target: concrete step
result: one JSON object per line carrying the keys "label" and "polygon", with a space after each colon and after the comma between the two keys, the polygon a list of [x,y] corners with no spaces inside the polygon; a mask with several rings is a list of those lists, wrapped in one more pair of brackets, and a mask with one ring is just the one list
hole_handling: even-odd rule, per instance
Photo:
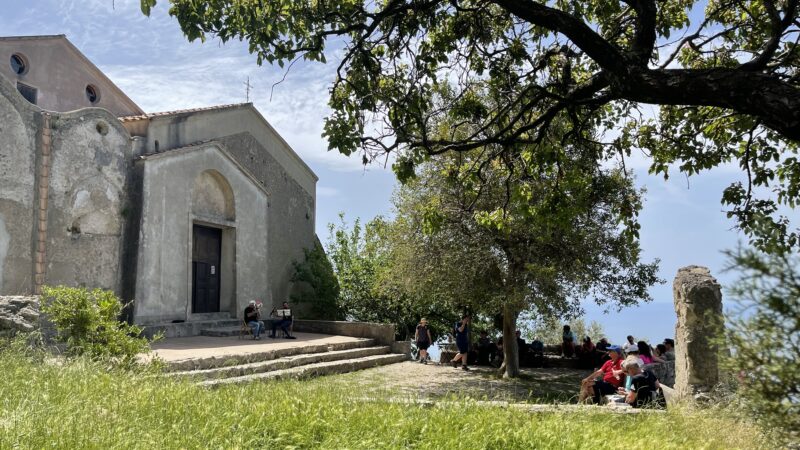
{"label": "concrete step", "polygon": [[272,360],[262,361],[234,366],[213,368],[212,369],[174,372],[170,375],[213,379],[239,377],[259,373],[288,369],[305,365],[358,358],[379,355],[384,355],[390,353],[390,346],[376,346],[372,347],[358,348],[289,356]]}
{"label": "concrete step", "polygon": [[237,377],[208,380],[198,383],[203,386],[212,387],[228,384],[236,384],[254,381],[292,378],[296,379],[344,373],[406,361],[408,356],[400,354],[384,354],[357,358],[309,364],[291,368],[247,375]]}
{"label": "concrete step", "polygon": [[275,360],[281,358],[298,355],[317,354],[328,352],[374,347],[376,342],[372,339],[359,339],[350,341],[334,343],[311,344],[303,343],[297,346],[273,349],[250,353],[212,356],[169,361],[167,365],[170,372],[181,372],[197,370],[205,370],[223,367],[231,367],[239,365]]}

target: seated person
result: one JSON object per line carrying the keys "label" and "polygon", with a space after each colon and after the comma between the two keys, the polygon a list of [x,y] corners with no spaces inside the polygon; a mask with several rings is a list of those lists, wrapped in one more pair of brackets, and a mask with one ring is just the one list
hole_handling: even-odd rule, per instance
{"label": "seated person", "polygon": [[595,349],[600,352],[606,352],[608,348],[610,345],[607,339],[608,338],[602,337],[598,342],[596,345]]}
{"label": "seated person", "polygon": [[625,364],[625,370],[628,376],[631,380],[630,390],[620,387],[618,393],[625,396],[625,402],[636,408],[638,408],[656,401],[658,391],[660,384],[655,375],[649,370],[643,370],[636,360],[631,360]]}
{"label": "seated person", "polygon": [[520,365],[526,365],[526,366],[530,364],[529,351],[528,345],[525,340],[521,337],[521,333],[518,329],[515,333],[516,340],[518,348],[518,354]]}
{"label": "seated person", "polygon": [[667,361],[675,361],[674,340],[669,338],[664,338],[663,344],[666,348],[663,359]]}
{"label": "seated person", "polygon": [[576,338],[569,325],[564,325],[563,329],[562,338],[562,353],[564,357],[570,357],[574,356],[575,352],[576,342]]}
{"label": "seated person", "polygon": [[605,362],[602,367],[582,380],[579,403],[583,403],[589,398],[594,398],[595,403],[599,404],[603,396],[616,393],[618,388],[622,385],[622,380],[623,372],[621,368],[622,361],[621,356],[622,351],[620,347],[616,346],[609,346],[608,352],[611,359]]}
{"label": "seated person", "polygon": [[639,356],[646,366],[648,364],[659,363],[663,363],[666,361],[659,357],[653,355],[651,348],[645,341],[638,341],[637,345],[639,349]]}
{"label": "seated person", "polygon": [[497,347],[488,336],[487,331],[480,331],[480,336],[477,343],[478,356],[477,361],[479,365],[489,365],[496,355],[497,351]]}
{"label": "seated person", "polygon": [[501,335],[498,339],[496,344],[497,348],[496,363],[498,367],[502,365],[505,356],[504,351],[503,340],[503,336]]}
{"label": "seated person", "polygon": [[292,336],[289,329],[293,323],[293,319],[288,302],[283,302],[281,310],[272,309],[271,316],[276,318],[272,320],[272,332],[269,338],[276,338],[276,331],[279,326],[287,339],[296,339],[296,337]]}
{"label": "seated person", "polygon": [[590,337],[586,336],[583,341],[581,345],[577,350],[577,354],[580,361],[580,366],[584,368],[588,368],[597,367],[594,365],[595,359],[595,346],[592,342]]}
{"label": "seated person", "polygon": [[260,311],[261,303],[257,303],[255,300],[251,300],[244,311],[244,321],[252,330],[254,340],[260,340],[260,335],[265,329],[265,325],[260,319]]}
{"label": "seated person", "polygon": [[539,338],[535,338],[529,346],[532,363],[532,367],[544,367],[544,346],[543,342]]}

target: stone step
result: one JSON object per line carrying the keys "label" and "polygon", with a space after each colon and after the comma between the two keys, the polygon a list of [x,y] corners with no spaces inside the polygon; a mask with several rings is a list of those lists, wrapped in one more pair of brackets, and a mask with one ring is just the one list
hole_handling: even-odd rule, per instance
{"label": "stone step", "polygon": [[259,373],[282,370],[311,364],[359,358],[378,355],[384,355],[390,353],[390,347],[386,346],[369,347],[331,351],[319,353],[303,354],[284,357],[272,360],[262,361],[234,366],[212,368],[212,369],[175,372],[170,375],[214,379],[238,377]]}
{"label": "stone step", "polygon": [[[227,325],[223,327],[216,327],[204,329],[200,330],[200,335],[204,336],[215,337],[224,337],[239,336],[241,333],[241,321],[240,321],[233,325]],[[264,335],[264,336],[268,335],[271,330],[271,327]]]}
{"label": "stone step", "polygon": [[[373,339],[359,339],[345,342],[314,344],[301,343],[304,345],[273,349],[250,353],[212,356],[169,361],[167,365],[170,372],[182,372],[196,370],[203,370],[269,361],[291,356],[310,354],[318,354],[328,352],[365,348],[376,346]],[[292,342],[282,340],[284,342]]]}
{"label": "stone step", "polygon": [[212,387],[228,384],[235,384],[255,381],[291,378],[295,379],[344,373],[406,361],[408,355],[398,354],[384,354],[357,358],[310,364],[297,367],[229,378],[216,379],[204,381],[198,384],[203,386]]}
{"label": "stone step", "polygon": [[172,323],[161,323],[148,325],[143,327],[143,335],[150,338],[161,332],[165,338],[197,336],[204,330],[211,329],[236,327],[238,329],[241,322],[239,319],[215,319],[213,320],[205,320],[184,322]]}

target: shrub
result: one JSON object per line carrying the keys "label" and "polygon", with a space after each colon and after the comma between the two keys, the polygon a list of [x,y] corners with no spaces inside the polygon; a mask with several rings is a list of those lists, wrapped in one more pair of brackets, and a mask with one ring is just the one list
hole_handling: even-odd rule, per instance
{"label": "shrub", "polygon": [[295,273],[292,278],[293,283],[304,283],[304,288],[292,297],[293,302],[299,304],[311,304],[312,308],[309,318],[315,319],[340,320],[344,318],[338,306],[339,285],[331,264],[320,242],[315,242],[313,249],[305,250],[305,258],[303,263],[294,262]]}
{"label": "shrub", "polygon": [[57,340],[67,343],[67,350],[70,355],[85,355],[94,359],[112,360],[125,365],[130,365],[136,361],[136,355],[150,351],[149,340],[141,336],[142,328],[118,320],[124,306],[120,300],[113,292],[99,289],[90,290],[83,288],[59,287],[44,287],[43,292],[42,310],[57,329]]}
{"label": "shrub", "polygon": [[728,255],[732,260],[731,268],[741,270],[741,276],[729,291],[740,306],[738,310],[729,312],[726,334],[726,346],[732,351],[723,358],[724,366],[739,378],[739,392],[746,411],[764,424],[785,430],[776,434],[790,441],[800,442],[800,334],[800,256],[784,254],[764,255],[751,250],[741,250]]}

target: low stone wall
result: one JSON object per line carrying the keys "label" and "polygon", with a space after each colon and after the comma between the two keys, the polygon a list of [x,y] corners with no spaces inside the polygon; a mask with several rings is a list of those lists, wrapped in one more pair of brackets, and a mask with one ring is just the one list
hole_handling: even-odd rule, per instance
{"label": "low stone wall", "polygon": [[395,325],[360,322],[333,321],[311,320],[294,320],[293,326],[293,330],[297,332],[304,332],[367,338],[374,339],[377,344],[383,345],[392,346],[395,341]]}
{"label": "low stone wall", "polygon": [[6,336],[15,334],[19,332],[30,332],[39,328],[39,321],[40,317],[39,308],[39,296],[0,296],[0,336]]}
{"label": "low stone wall", "polygon": [[647,365],[644,368],[652,371],[662,385],[665,385],[671,388],[675,383],[675,361],[668,361],[664,363],[655,363]]}

